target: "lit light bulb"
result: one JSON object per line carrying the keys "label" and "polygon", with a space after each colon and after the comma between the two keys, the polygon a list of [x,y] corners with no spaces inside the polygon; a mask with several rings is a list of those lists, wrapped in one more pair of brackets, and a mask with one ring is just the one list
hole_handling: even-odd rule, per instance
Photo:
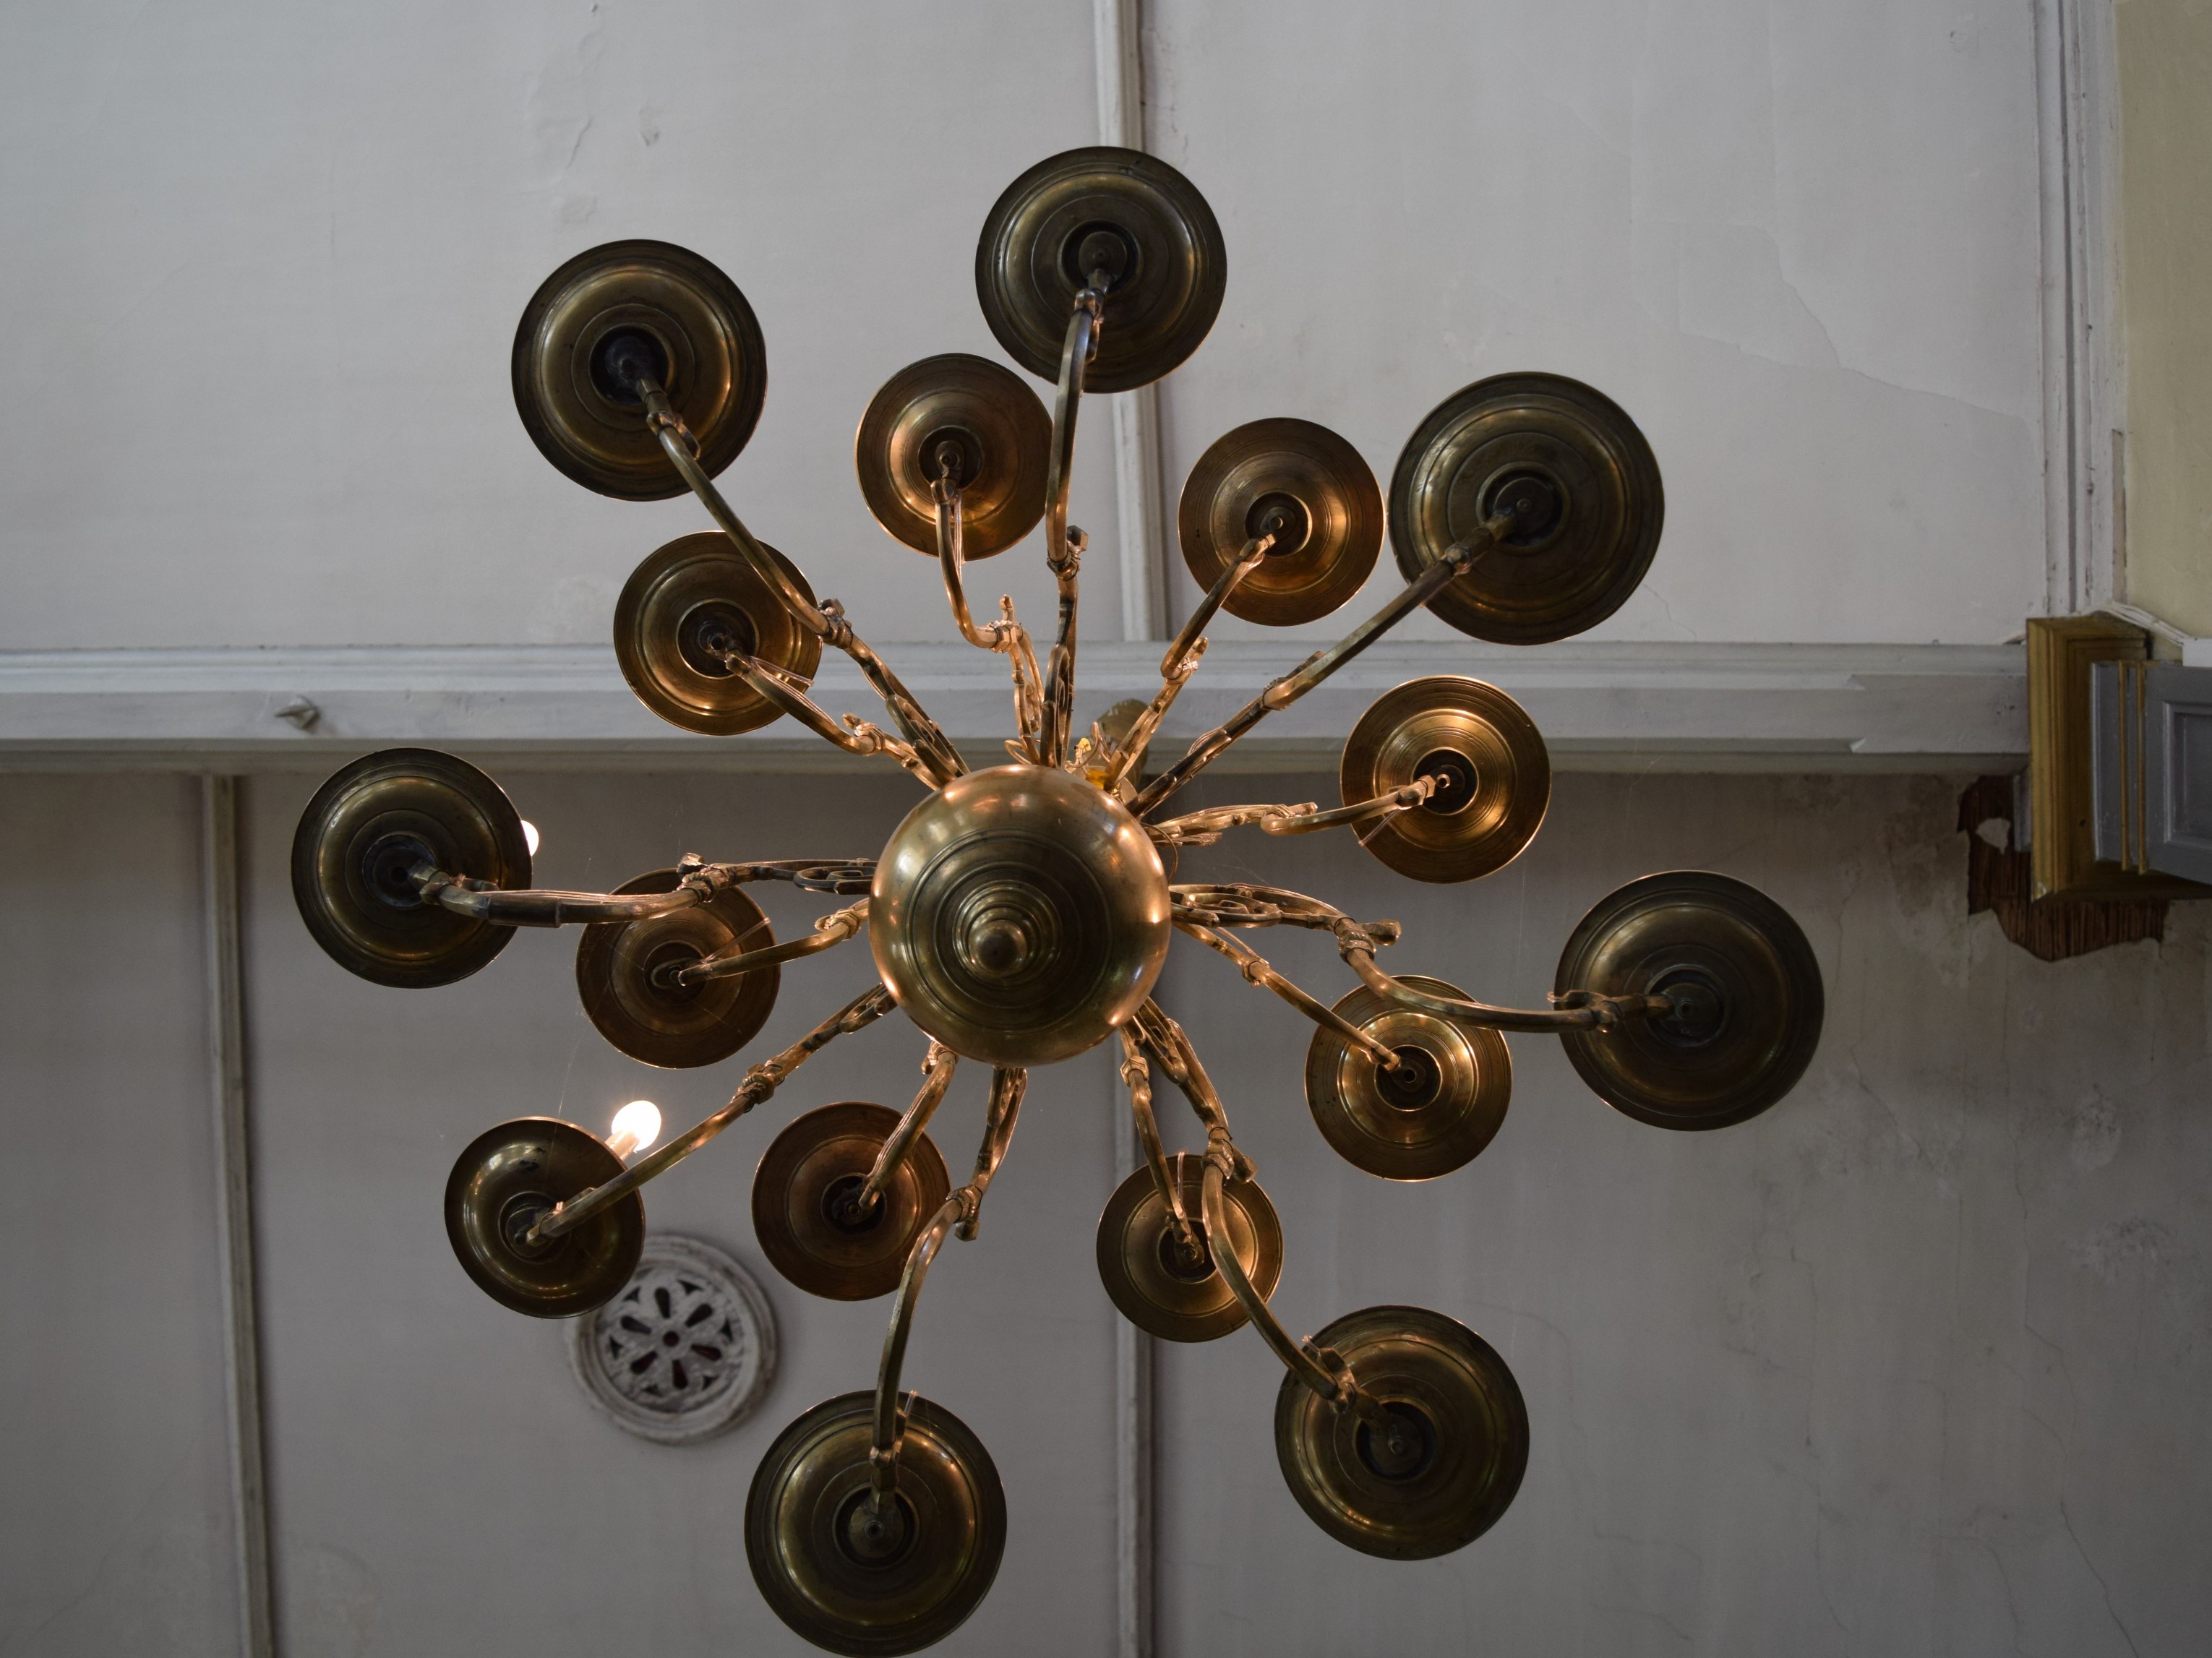
{"label": "lit light bulb", "polygon": [[540,834],[535,824],[528,820],[521,820],[520,825],[528,853],[533,857],[538,853],[541,843]]}
{"label": "lit light bulb", "polygon": [[661,1114],[656,1104],[647,1100],[633,1100],[620,1108],[612,1121],[609,1145],[617,1157],[624,1161],[652,1146],[661,1133]]}

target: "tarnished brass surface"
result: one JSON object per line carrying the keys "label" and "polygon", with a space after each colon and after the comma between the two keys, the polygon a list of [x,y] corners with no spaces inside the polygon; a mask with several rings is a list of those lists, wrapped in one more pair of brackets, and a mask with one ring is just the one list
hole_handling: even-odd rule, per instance
{"label": "tarnished brass surface", "polygon": [[291,852],[291,878],[295,902],[310,933],[335,962],[363,978],[392,987],[425,987],[453,982],[478,970],[504,947],[514,927],[453,913],[422,897],[410,872],[424,861],[451,875],[489,881],[501,889],[528,888],[532,864],[518,814],[501,788],[483,773],[453,756],[422,749],[394,749],[368,755],[341,768],[321,786],[301,816]]}
{"label": "tarnished brass surface", "polygon": [[[621,672],[636,695],[655,714],[684,729],[716,736],[744,733],[770,724],[782,711],[714,656],[714,648],[738,650],[808,680],[818,666],[822,641],[799,623],[782,600],[721,533],[708,531],[683,537],[659,548],[636,568],[618,598],[614,617],[614,642]],[[772,548],[764,548],[809,599],[812,593],[803,574]]]}
{"label": "tarnished brass surface", "polygon": [[950,442],[960,455],[953,483],[961,493],[965,558],[988,557],[1016,544],[1032,530],[1043,513],[1052,428],[1042,404],[1027,384],[1001,365],[972,355],[955,353],[930,357],[903,368],[877,392],[863,416],[855,441],[855,461],[861,493],[876,520],[894,537],[933,557],[939,550],[933,485],[939,474],[938,451]]}
{"label": "tarnished brass surface", "polygon": [[1312,622],[1330,614],[1356,593],[1371,573],[1383,536],[1382,496],[1370,468],[1354,448],[1334,431],[1306,420],[1271,417],[1237,427],[1209,446],[1185,482],[1177,513],[1177,530],[1186,564],[1200,589],[1210,589],[1251,540],[1272,530],[1277,539],[1258,566],[1224,596],[1222,607],[1242,619],[1273,626]]}
{"label": "tarnished brass surface", "polygon": [[756,1234],[764,1255],[784,1278],[810,1294],[836,1300],[866,1300],[895,1290],[914,1239],[951,1190],[944,1158],[925,1133],[916,1138],[875,1202],[860,1210],[854,1203],[900,1114],[877,1104],[848,1101],[819,1107],[797,1118],[776,1137],[761,1159],[753,1183],[751,1202]]}
{"label": "tarnished brass surface", "polygon": [[[1340,999],[1333,1011],[1396,1052],[1407,1071],[1389,1071],[1325,1025],[1315,1030],[1305,1064],[1305,1093],[1313,1118],[1333,1148],[1355,1166],[1385,1178],[1404,1181],[1428,1180],[1459,1169],[1485,1150],[1504,1121],[1511,1092],[1511,1059],[1498,1031],[1392,1005],[1364,986]],[[1434,994],[1463,999],[1463,992],[1441,981],[1409,974],[1403,981]]]}
{"label": "tarnished brass surface", "polygon": [[688,485],[647,424],[644,404],[614,367],[615,354],[624,345],[645,343],[641,356],[698,446],[698,463],[711,478],[738,455],[754,430],[766,392],[765,355],[759,325],[742,293],[716,266],[687,249],[656,240],[626,240],[603,245],[572,258],[546,279],[526,305],[511,354],[515,403],[526,428],[545,457],[564,474],[601,494],[629,500],[655,500],[683,495]]}
{"label": "tarnished brass surface", "polygon": [[527,1118],[499,1125],[474,1139],[456,1161],[447,1186],[443,1208],[449,1240],[464,1269],[492,1298],[517,1311],[544,1318],[569,1317],[602,1306],[627,1284],[640,1259],[646,1226],[641,1199],[633,1193],[561,1236],[531,1243],[526,1236],[534,1222],[555,1206],[619,1175],[623,1165],[605,1142],[574,1125],[550,1118]]}
{"label": "tarnished brass surface", "polygon": [[790,1628],[818,1647],[845,1655],[910,1654],[946,1637],[965,1620],[989,1590],[1003,1552],[1007,1521],[1001,1482],[987,1449],[967,1426],[944,1406],[908,1394],[893,1509],[879,1521],[870,1506],[872,1390],[830,1399],[791,1423],[763,1456],[751,1484],[745,1509],[745,1549],[757,1585],[769,1605]]}
{"label": "tarnished brass surface", "polygon": [[1625,1021],[1613,1029],[1563,1032],[1565,1051],[1584,1081],[1608,1103],[1641,1122],[1673,1129],[1711,1129],[1741,1122],[1773,1105],[1800,1080],[1817,1047],[1823,1021],[1825,989],[1806,937],[1786,911],[1755,888],[1725,876],[1701,871],[1650,875],[1617,890],[1584,915],[1562,951],[1554,988],[1618,995],[1667,994],[1678,999],[1676,1013]]}
{"label": "tarnished brass surface", "polygon": [[1539,730],[1516,701],[1493,686],[1469,677],[1445,675],[1407,682],[1386,693],[1364,712],[1347,738],[1339,771],[1343,799],[1347,805],[1382,797],[1425,774],[1437,785],[1422,805],[1396,814],[1362,837],[1363,844],[1388,866],[1413,878],[1437,883],[1466,881],[1488,874],[1512,861],[1535,835],[1547,811],[1551,786],[1548,751]]}
{"label": "tarnished brass surface", "polygon": [[[735,976],[680,985],[672,981],[672,970],[725,950],[765,948],[774,944],[773,930],[759,908],[741,888],[730,884],[706,904],[635,922],[596,924],[584,928],[576,958],[576,981],[586,1012],[599,1032],[622,1053],[648,1064],[668,1068],[694,1068],[727,1059],[757,1035],[775,1006],[781,972],[774,964]],[[616,889],[621,894],[668,892],[676,889],[680,873],[673,868],[648,872]]]}
{"label": "tarnished brass surface", "polygon": [[1204,339],[1218,311],[1225,285],[1225,249],[1218,223],[1200,192],[1176,169],[1142,151],[1093,146],[1064,152],[1032,167],[1006,188],[988,216],[975,257],[976,290],[986,320],[1002,347],[1027,371],[1054,380],[1073,301],[1091,275],[1086,260],[1103,254],[1112,282],[1106,293],[1100,341],[1082,384],[1091,392],[1123,392],[1160,378],[1185,361]]}
{"label": "tarnished brass surface", "polygon": [[[1140,1167],[1118,1186],[1102,1214],[1096,1236],[1099,1276],[1115,1305],[1132,1323],[1159,1338],[1186,1342],[1206,1341],[1238,1329],[1247,1321],[1244,1311],[1213,1265],[1202,1218],[1203,1157],[1180,1152],[1165,1159],[1179,1193],[1182,1212],[1199,1234],[1199,1251],[1189,1256],[1179,1248],[1151,1170]],[[1271,1295],[1281,1276],[1284,1240],[1277,1212],[1256,1181],[1233,1179],[1226,1187],[1233,1248],[1261,1297]]]}
{"label": "tarnished brass surface", "polygon": [[883,979],[915,1026],[964,1056],[1008,1067],[1050,1064],[1093,1047],[1133,1012],[1156,981],[1171,934],[1169,891],[1158,855],[1139,823],[1091,784],[1057,769],[1013,764],[968,774],[922,802],[896,830],[878,861],[869,920],[871,944]]}
{"label": "tarnished brass surface", "polygon": [[1274,1430],[1279,1461],[1293,1495],[1310,1518],[1334,1538],[1362,1552],[1389,1558],[1419,1559],[1449,1553],[1476,1540],[1502,1516],[1517,1492],[1528,1458],[1529,1424],[1520,1389],[1501,1357],[1477,1334],[1449,1317],[1414,1306],[1376,1306],[1346,1315],[1315,1333],[1310,1345],[1340,1355],[1363,1390],[1380,1403],[1390,1426],[1379,1432],[1352,1412],[1339,1411],[1291,1375],[1278,1392]]}
{"label": "tarnished brass surface", "polygon": [[1431,610],[1463,633],[1500,643],[1530,644],[1557,641],[1583,632],[1613,614],[1640,584],[1656,550],[1663,518],[1663,495],[1656,459],[1634,422],[1613,403],[1587,385],[1553,374],[1517,374],[1492,377],[1462,389],[1433,410],[1409,440],[1397,464],[1389,495],[1390,531],[1397,563],[1410,580],[1455,544],[1468,541],[1486,518],[1504,512],[1515,523],[1497,547],[1429,601]]}

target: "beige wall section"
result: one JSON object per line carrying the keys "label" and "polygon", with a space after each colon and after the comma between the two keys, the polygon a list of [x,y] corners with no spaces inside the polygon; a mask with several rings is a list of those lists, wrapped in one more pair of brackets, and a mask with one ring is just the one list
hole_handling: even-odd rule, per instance
{"label": "beige wall section", "polygon": [[2125,592],[2128,598],[2196,635],[2212,635],[2212,0],[2121,0],[2116,8],[2122,105],[2124,305],[2129,386]]}

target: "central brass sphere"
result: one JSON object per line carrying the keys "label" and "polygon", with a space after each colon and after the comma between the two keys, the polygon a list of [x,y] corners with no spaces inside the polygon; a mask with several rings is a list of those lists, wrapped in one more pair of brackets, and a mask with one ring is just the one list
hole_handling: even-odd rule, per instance
{"label": "central brass sphere", "polygon": [[1007,1067],[1048,1065],[1091,1048],[1133,1013],[1157,981],[1171,934],[1169,889],[1159,857],[1145,829],[1124,808],[1087,781],[1056,768],[1012,764],[969,774],[945,786],[915,809],[894,834],[878,862],[870,913],[870,941],[884,982],[916,1026],[963,1056]]}

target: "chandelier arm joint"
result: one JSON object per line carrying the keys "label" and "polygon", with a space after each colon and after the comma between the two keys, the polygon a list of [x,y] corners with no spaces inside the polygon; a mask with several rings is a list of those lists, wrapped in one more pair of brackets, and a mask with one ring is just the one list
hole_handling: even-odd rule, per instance
{"label": "chandelier arm joint", "polygon": [[798,959],[827,950],[855,936],[866,925],[870,900],[866,898],[818,921],[813,932],[802,938],[757,949],[706,957],[666,972],[666,983],[672,987],[695,986],[714,979],[735,977],[764,968]]}
{"label": "chandelier arm joint", "polygon": [[837,599],[823,600],[820,610],[827,625],[823,639],[851,658],[881,697],[892,717],[929,771],[931,786],[938,788],[967,773],[966,764],[946,734],[892,671],[854,631]]}
{"label": "chandelier arm joint", "polygon": [[1186,1213],[1180,1187],[1169,1169],[1153,1105],[1149,1069],[1142,1044],[1127,1023],[1117,1032],[1125,1054],[1119,1072],[1128,1094],[1139,1144],[1153,1186],[1162,1203],[1178,1250],[1188,1257],[1197,1257],[1202,1246],[1194,1219]]}

